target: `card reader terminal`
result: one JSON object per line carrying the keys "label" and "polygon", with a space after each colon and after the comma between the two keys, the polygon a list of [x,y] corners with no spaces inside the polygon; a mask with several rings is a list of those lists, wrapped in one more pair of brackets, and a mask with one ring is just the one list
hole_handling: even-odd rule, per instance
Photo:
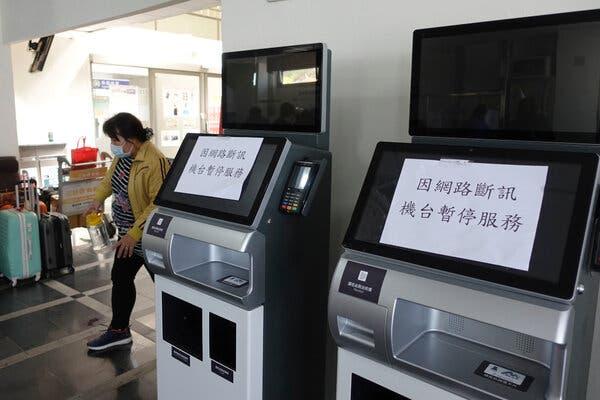
{"label": "card reader terminal", "polygon": [[319,163],[311,161],[296,161],[293,168],[280,203],[280,211],[286,214],[296,215],[301,214],[305,205],[319,168]]}

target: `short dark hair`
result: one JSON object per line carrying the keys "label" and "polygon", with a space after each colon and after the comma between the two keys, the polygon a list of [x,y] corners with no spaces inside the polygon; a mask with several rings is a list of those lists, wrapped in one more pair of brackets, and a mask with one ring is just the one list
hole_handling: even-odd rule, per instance
{"label": "short dark hair", "polygon": [[153,135],[153,131],[149,128],[144,128],[140,120],[132,114],[125,112],[121,112],[106,120],[103,125],[103,132],[112,139],[117,139],[117,136],[120,136],[127,140],[137,139],[141,142],[147,142]]}

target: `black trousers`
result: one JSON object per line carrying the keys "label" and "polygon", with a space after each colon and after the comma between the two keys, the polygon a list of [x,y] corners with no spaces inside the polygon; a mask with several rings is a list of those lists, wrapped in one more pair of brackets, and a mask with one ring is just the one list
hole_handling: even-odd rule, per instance
{"label": "black trousers", "polygon": [[[136,298],[136,291],[134,279],[143,264],[144,266],[144,259],[140,256],[135,254],[131,257],[115,258],[111,274],[111,279],[113,283],[111,301],[112,305],[113,317],[110,326],[115,329],[126,329],[129,325],[130,319]],[[155,276],[148,270],[153,281]]]}

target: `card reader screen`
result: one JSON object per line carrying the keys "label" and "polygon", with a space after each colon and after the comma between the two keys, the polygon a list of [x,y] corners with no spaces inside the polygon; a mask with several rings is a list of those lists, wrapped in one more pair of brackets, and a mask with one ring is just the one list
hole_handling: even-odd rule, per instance
{"label": "card reader screen", "polygon": [[425,267],[445,271],[556,297],[568,299],[573,295],[595,181],[598,158],[595,154],[474,148],[453,146],[389,143],[379,143],[355,209],[345,240],[346,247],[388,257]]}
{"label": "card reader screen", "polygon": [[247,225],[251,225],[262,201],[268,185],[271,180],[285,144],[285,138],[263,138],[262,144],[251,169],[244,181],[239,199],[227,199],[177,191],[177,187],[199,138],[205,135],[193,134],[188,134],[185,138],[156,199],[156,204],[165,207],[188,212],[209,217]]}
{"label": "card reader screen", "polygon": [[311,168],[306,166],[296,166],[294,173],[294,179],[292,185],[295,189],[304,190],[306,186],[309,181],[311,170]]}

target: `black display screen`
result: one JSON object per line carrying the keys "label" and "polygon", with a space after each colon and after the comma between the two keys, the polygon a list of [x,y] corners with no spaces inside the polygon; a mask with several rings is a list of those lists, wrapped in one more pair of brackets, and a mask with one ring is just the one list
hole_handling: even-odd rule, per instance
{"label": "black display screen", "polygon": [[[541,151],[472,148],[468,147],[397,143],[379,143],[377,147],[355,209],[344,243],[346,247],[388,257],[426,267],[450,272],[542,294],[568,299],[573,295],[595,180],[598,158],[596,154]],[[381,243],[382,235],[402,168],[406,159],[437,160],[449,158],[477,163],[547,166],[547,176],[528,270],[520,270],[503,266],[406,248]]]}
{"label": "black display screen", "polygon": [[218,219],[248,225],[252,224],[279,159],[286,141],[286,138],[263,138],[263,142],[251,171],[243,185],[242,192],[239,200],[233,200],[189,194],[174,191],[176,187],[199,136],[210,136],[212,135],[190,134],[186,135],[169,172],[156,198],[157,205]]}
{"label": "black display screen", "polygon": [[600,143],[600,11],[597,10],[418,30],[414,31],[410,124],[411,135],[468,137]]}
{"label": "black display screen", "polygon": [[410,399],[364,378],[356,374],[352,374],[351,389],[351,400],[410,400]]}
{"label": "black display screen", "polygon": [[223,129],[247,129],[294,132],[322,132],[323,48],[322,43],[296,46],[224,53],[223,58],[222,85]]}

